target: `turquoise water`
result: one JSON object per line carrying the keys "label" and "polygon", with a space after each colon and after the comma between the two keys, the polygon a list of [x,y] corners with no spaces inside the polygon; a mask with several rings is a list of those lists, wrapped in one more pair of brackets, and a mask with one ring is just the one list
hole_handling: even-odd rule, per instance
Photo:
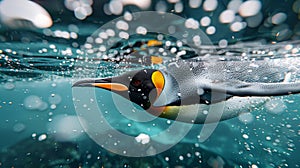
{"label": "turquoise water", "polygon": [[[293,95],[270,97],[271,100],[264,104],[255,106],[238,117],[220,122],[205,142],[200,141],[201,131],[205,125],[184,123],[160,118],[153,118],[136,105],[108,91],[100,89],[95,89],[96,99],[78,100],[74,94],[73,83],[81,79],[116,76],[125,72],[145,68],[161,69],[168,63],[183,60],[199,62],[211,60],[226,61],[263,60],[268,61],[278,60],[278,65],[290,58],[294,59],[289,68],[298,70],[300,49],[299,34],[299,14],[290,9],[299,9],[299,1],[261,1],[263,18],[259,26],[252,28],[247,27],[237,32],[230,31],[229,26],[217,22],[220,14],[230,1],[220,1],[217,9],[211,12],[203,12],[203,4],[196,8],[189,7],[188,1],[181,1],[186,10],[177,13],[185,18],[192,18],[199,20],[207,15],[213,20],[211,24],[215,26],[216,32],[210,36],[206,31],[205,26],[200,26],[205,35],[200,39],[211,39],[202,43],[203,48],[189,45],[178,46],[178,38],[165,34],[161,40],[157,32],[134,36],[122,40],[116,39],[110,41],[102,37],[103,45],[96,42],[96,38],[102,29],[97,29],[119,15],[109,15],[98,8],[108,2],[93,2],[93,14],[82,20],[75,16],[61,1],[52,2],[36,1],[50,13],[54,24],[49,28],[39,29],[20,22],[20,27],[11,27],[2,22],[0,29],[0,124],[0,167],[160,167],[211,167],[215,168],[226,167],[299,167],[300,144],[299,105],[300,95]],[[161,146],[147,146],[149,157],[128,157],[122,148],[121,153],[116,146],[111,151],[107,150],[108,144],[122,144],[125,149],[140,151],[133,148],[136,143],[120,137],[115,137],[111,130],[116,130],[125,135],[135,137],[146,135]],[[95,118],[91,121],[79,112],[77,100],[88,113],[89,103],[96,102],[104,118]],[[287,14],[283,24],[265,23],[268,17],[280,12]],[[189,31],[192,39],[197,34],[197,30],[185,28],[177,30],[176,35],[182,35]],[[96,140],[87,129],[85,121],[94,124],[93,130],[100,140]],[[158,138],[152,137],[168,129],[174,124],[177,128]],[[157,39],[162,44],[157,47],[146,45],[148,40]],[[141,11],[137,6],[129,5],[123,11]],[[105,120],[112,128],[99,127],[99,123]],[[159,1],[152,1],[150,9],[160,11],[155,6]],[[164,61],[150,62],[153,55]],[[129,57],[122,57],[128,48],[135,51],[129,52]],[[137,113],[146,120],[150,117],[149,121],[138,121]],[[174,5],[166,1],[167,7],[170,12]],[[181,50],[186,52],[182,55],[174,59]],[[174,25],[185,25],[180,20]],[[144,45],[133,46],[141,41]],[[166,53],[160,52],[160,48],[164,48]],[[298,80],[300,76],[296,74],[294,80]],[[159,152],[163,147],[170,148]],[[176,52],[172,52],[172,47],[176,48]],[[89,93],[84,88],[80,88],[84,92]]]}

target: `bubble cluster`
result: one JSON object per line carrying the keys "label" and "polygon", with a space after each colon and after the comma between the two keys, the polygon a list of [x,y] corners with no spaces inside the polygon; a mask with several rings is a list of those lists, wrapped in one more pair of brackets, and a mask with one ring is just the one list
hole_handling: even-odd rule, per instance
{"label": "bubble cluster", "polygon": [[80,124],[79,120],[77,116],[72,116],[64,115],[60,114],[62,115],[57,115],[53,117],[51,122],[50,123],[49,122],[47,127],[50,133],[52,133],[56,140],[61,141],[72,141],[81,137],[82,137],[84,131],[83,130]]}
{"label": "bubble cluster", "polygon": [[26,109],[30,110],[34,110],[38,109],[42,106],[43,102],[40,97],[39,97],[35,95],[31,95],[27,97],[26,97],[24,101],[24,105]]}
{"label": "bubble cluster", "polygon": [[[46,36],[51,36],[56,38],[71,39],[76,39],[78,38],[78,34],[77,33],[73,31],[57,30],[44,29],[43,32]],[[54,45],[53,44],[50,48],[55,52],[55,51],[57,52],[56,46]]]}
{"label": "bubble cluster", "polygon": [[64,3],[66,8],[74,12],[75,17],[80,20],[82,20],[86,19],[86,17],[91,15],[93,12],[91,5],[93,4],[93,0],[65,0]]}
{"label": "bubble cluster", "polygon": [[141,1],[135,0],[111,0],[110,2],[105,5],[104,6],[104,12],[108,15],[114,14],[115,15],[121,15],[123,12],[123,10],[126,5],[134,5],[140,8],[141,9],[147,9],[149,8],[151,4],[151,0],[145,0]]}
{"label": "bubble cluster", "polygon": [[48,109],[48,103],[44,101],[38,96],[34,95],[31,95],[27,97],[24,100],[24,107],[29,110],[35,110],[44,111]]}
{"label": "bubble cluster", "polygon": [[273,114],[279,114],[281,113],[287,108],[283,100],[281,99],[274,99],[269,101],[265,104],[265,108],[267,109],[267,111]]}
{"label": "bubble cluster", "polygon": [[241,113],[238,117],[239,120],[244,123],[247,124],[252,122],[254,118],[252,114],[250,113]]}

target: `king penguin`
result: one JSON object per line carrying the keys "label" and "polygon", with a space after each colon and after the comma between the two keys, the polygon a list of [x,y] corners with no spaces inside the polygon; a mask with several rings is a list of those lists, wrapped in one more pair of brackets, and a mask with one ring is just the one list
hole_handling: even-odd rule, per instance
{"label": "king penguin", "polygon": [[[300,82],[286,82],[287,75],[289,70],[283,66],[275,66],[263,61],[256,61],[254,67],[253,62],[242,61],[224,62],[216,62],[179,61],[168,64],[166,68],[158,69],[144,69],[127,72],[119,76],[109,78],[95,79],[86,79],[76,82],[72,87],[95,87],[105,89],[120,95],[140,106],[146,111],[153,115],[164,118],[190,123],[195,123],[199,124],[217,122],[235,117],[244,112],[250,111],[262,105],[271,98],[269,96],[276,96],[294,94],[300,92]],[[219,105],[223,106],[221,114],[210,110],[212,106],[217,106]],[[209,113],[217,113],[216,116],[212,114],[208,117]],[[180,114],[181,117],[177,118]]]}

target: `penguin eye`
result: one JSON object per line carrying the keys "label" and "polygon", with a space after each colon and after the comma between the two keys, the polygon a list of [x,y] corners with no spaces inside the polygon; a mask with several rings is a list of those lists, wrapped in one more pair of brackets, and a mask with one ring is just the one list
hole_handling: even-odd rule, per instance
{"label": "penguin eye", "polygon": [[135,80],[131,82],[133,83],[132,84],[135,86],[139,86],[142,82],[139,80]]}

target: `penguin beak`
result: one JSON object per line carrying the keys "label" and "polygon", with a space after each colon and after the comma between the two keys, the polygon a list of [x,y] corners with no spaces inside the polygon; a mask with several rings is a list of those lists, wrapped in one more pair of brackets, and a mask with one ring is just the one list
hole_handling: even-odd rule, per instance
{"label": "penguin beak", "polygon": [[72,87],[96,87],[112,91],[120,91],[118,92],[124,91],[128,91],[128,87],[125,85],[121,83],[114,80],[113,82],[112,79],[113,78],[106,78],[102,79],[89,79],[81,80],[75,83]]}

